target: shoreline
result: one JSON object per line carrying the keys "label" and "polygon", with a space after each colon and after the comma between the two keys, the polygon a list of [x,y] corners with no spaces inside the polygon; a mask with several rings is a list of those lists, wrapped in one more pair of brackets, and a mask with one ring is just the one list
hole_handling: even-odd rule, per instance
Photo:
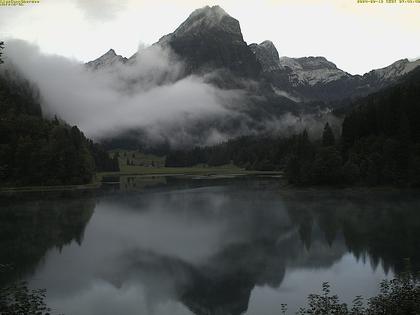
{"label": "shoreline", "polygon": [[199,167],[182,167],[174,168],[149,168],[118,171],[119,172],[98,172],[92,182],[88,184],[76,185],[39,186],[4,187],[0,188],[0,196],[9,194],[29,192],[49,192],[72,191],[94,190],[100,188],[105,177],[136,176],[136,177],[165,176],[216,176],[220,175],[227,176],[262,175],[282,175],[282,172],[272,171],[249,171],[234,167],[211,167],[205,168]]}
{"label": "shoreline", "polygon": [[99,188],[101,184],[100,182],[92,182],[94,183],[79,185],[68,185],[46,186],[32,186],[12,187],[8,187],[0,188],[0,195],[7,194],[19,193],[24,192],[49,192],[66,191],[89,190],[91,190]]}
{"label": "shoreline", "polygon": [[[267,176],[278,177],[279,179],[284,178],[284,173],[280,171],[252,171],[236,168],[219,167],[197,168],[181,167],[177,168],[162,168],[148,169],[147,171],[139,170],[127,170],[115,172],[103,172],[97,173],[91,183],[79,185],[36,186],[0,187],[0,196],[5,195],[12,195],[18,193],[28,193],[79,191],[90,191],[98,189],[106,182],[105,177],[122,177],[126,176],[141,177],[169,177],[173,176],[186,177],[197,176],[206,179],[214,179],[222,177],[234,177],[255,175],[256,176]],[[418,188],[408,187],[400,187],[384,185],[385,186],[362,186],[358,185],[350,186],[301,186],[297,186],[289,184],[283,184],[281,191],[282,193],[295,192],[325,192],[338,191],[352,193],[352,192],[395,191],[418,191]]]}

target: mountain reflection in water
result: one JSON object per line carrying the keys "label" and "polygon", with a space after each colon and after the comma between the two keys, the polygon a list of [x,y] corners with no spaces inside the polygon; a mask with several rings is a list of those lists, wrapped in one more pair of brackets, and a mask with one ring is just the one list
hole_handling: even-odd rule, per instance
{"label": "mountain reflection in water", "polygon": [[[139,178],[125,178],[116,184],[107,186],[94,196],[75,196],[41,201],[35,198],[20,202],[5,202],[0,205],[0,264],[14,266],[11,271],[0,275],[2,286],[18,279],[27,279],[33,286],[47,289],[49,304],[60,313],[75,314],[259,314],[280,313],[280,309],[273,308],[287,302],[292,310],[302,303],[312,288],[319,288],[322,281],[329,281],[340,289],[340,294],[350,300],[357,294],[375,295],[378,280],[402,270],[405,258],[409,258],[415,269],[419,269],[420,215],[417,210],[420,197],[409,191],[282,190],[278,179],[262,178],[201,179],[150,177],[143,181]],[[364,283],[356,283],[359,275]]]}

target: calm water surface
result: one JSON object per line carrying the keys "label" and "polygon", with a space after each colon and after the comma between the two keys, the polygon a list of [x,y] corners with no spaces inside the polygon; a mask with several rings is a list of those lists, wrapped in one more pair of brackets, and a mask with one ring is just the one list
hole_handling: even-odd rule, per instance
{"label": "calm water surface", "polygon": [[391,277],[402,270],[405,258],[410,258],[415,269],[420,265],[420,199],[415,192],[388,191],[284,190],[277,178],[223,178],[125,177],[116,182],[106,184],[99,192],[57,196],[43,195],[14,199],[2,198],[0,205],[0,264],[14,266],[0,277],[0,286],[21,279],[27,280],[32,287],[47,289],[48,303],[56,313],[73,314],[157,314],[253,314],[257,315],[280,314],[281,303],[288,303],[290,314],[305,303],[308,294],[320,291],[322,282],[329,281],[335,291],[348,303],[357,295],[371,296],[377,293],[379,280]]}

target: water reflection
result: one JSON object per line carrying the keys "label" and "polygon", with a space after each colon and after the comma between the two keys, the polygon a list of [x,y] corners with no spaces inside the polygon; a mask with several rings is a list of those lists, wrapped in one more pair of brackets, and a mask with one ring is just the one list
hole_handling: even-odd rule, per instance
{"label": "water reflection", "polygon": [[282,190],[277,179],[259,178],[215,179],[158,178],[127,179],[110,186],[95,198],[80,198],[45,202],[33,201],[21,204],[15,203],[1,209],[1,263],[15,263],[17,272],[4,281],[21,276],[29,278],[34,286],[47,288],[49,302],[55,309],[67,314],[266,314],[280,311],[280,303],[288,302],[291,309],[302,302],[310,291],[319,287],[322,281],[330,281],[338,286],[341,294],[350,299],[358,294],[374,295],[378,280],[401,270],[403,258],[409,257],[415,267],[419,267],[420,218],[417,209],[419,198],[414,193],[394,191],[375,192]]}
{"label": "water reflection", "polygon": [[15,198],[2,200],[0,204],[0,262],[5,272],[0,272],[0,285],[4,285],[33,274],[38,264],[42,262],[46,252],[52,248],[56,248],[59,252],[66,246],[74,242],[81,246],[85,228],[93,213],[95,205],[94,199],[85,197],[73,199],[34,200],[30,198],[24,201],[19,197],[19,203]]}
{"label": "water reflection", "polygon": [[344,239],[347,250],[357,258],[366,261],[368,258],[375,270],[380,263],[387,273],[390,270],[397,272],[403,271],[405,267],[404,259],[409,259],[415,270],[420,270],[420,220],[419,203],[420,199],[416,191],[399,191],[365,192],[356,191],[344,192],[321,192],[295,192],[282,195],[290,216],[294,223],[298,225],[303,242],[310,245],[312,235],[311,230],[313,225],[317,224],[321,229],[328,244],[333,244],[339,235]]}

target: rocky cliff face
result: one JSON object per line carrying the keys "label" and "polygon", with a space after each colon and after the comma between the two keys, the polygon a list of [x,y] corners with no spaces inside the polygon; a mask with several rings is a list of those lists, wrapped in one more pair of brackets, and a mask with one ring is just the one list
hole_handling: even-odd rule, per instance
{"label": "rocky cliff face", "polygon": [[322,57],[312,57],[294,58],[284,57],[278,58],[278,52],[274,45],[268,40],[260,44],[250,44],[251,49],[262,66],[263,70],[262,76],[271,84],[274,90],[295,100],[302,101],[335,101],[369,94],[398,81],[399,78],[408,73],[420,65],[420,60],[412,62],[406,59],[400,60],[385,68],[374,70],[362,76],[358,75],[352,75],[340,69],[333,63]]}
{"label": "rocky cliff face", "polygon": [[255,54],[257,59],[260,63],[264,72],[270,72],[280,70],[281,66],[280,65],[280,60],[278,52],[274,45],[271,41],[265,41],[260,44],[253,44],[249,45],[251,51]]}
{"label": "rocky cliff face", "polygon": [[[202,120],[190,121],[183,128],[182,133],[190,135],[194,144],[203,144],[213,130],[219,132],[230,139],[246,133],[256,134],[265,132],[269,123],[276,123],[286,112],[298,115],[302,113],[318,113],[319,109],[336,108],[348,105],[347,99],[363,96],[376,91],[398,81],[417,66],[420,66],[420,61],[414,62],[402,60],[382,69],[374,70],[364,75],[352,75],[340,69],[332,62],[323,57],[308,57],[298,58],[280,57],[276,48],[271,41],[248,45],[243,38],[239,22],[217,6],[211,7],[207,6],[194,12],[173,32],[161,38],[158,42],[126,59],[111,50],[96,60],[88,63],[87,67],[95,70],[109,67],[118,64],[125,64],[125,69],[134,73],[133,79],[128,83],[135,87],[142,87],[146,84],[172,84],[188,75],[194,74],[200,76],[207,84],[211,84],[223,90],[240,90],[241,100],[227,104],[234,115],[223,118],[206,118]],[[144,80],[136,78],[136,61],[147,63],[149,55],[155,56],[153,49],[168,56],[168,62],[176,64],[176,76],[163,69],[162,73],[153,78],[157,71],[153,67]],[[134,148],[148,143],[147,134],[144,130],[135,128],[115,139],[108,139],[109,147],[118,147],[122,144],[128,148]],[[168,99],[168,106],[177,106],[172,101]],[[170,49],[162,51],[159,47]],[[139,138],[146,139],[142,143]]]}
{"label": "rocky cliff face", "polygon": [[112,66],[118,63],[124,64],[127,60],[128,59],[121,56],[122,55],[117,55],[113,49],[110,49],[109,51],[97,59],[91,61],[86,64],[88,68],[95,70],[106,67]]}
{"label": "rocky cliff face", "polygon": [[365,81],[369,82],[373,85],[381,86],[385,86],[389,83],[394,82],[396,78],[398,78],[412,71],[417,67],[420,66],[420,59],[415,61],[411,61],[411,62],[407,59],[399,60],[388,66],[380,69],[373,70],[363,75]]}
{"label": "rocky cliff face", "polygon": [[211,7],[207,6],[192,13],[185,22],[180,25],[174,32],[161,38],[157,44],[165,47],[169,47],[186,62],[188,72],[203,72],[220,68],[227,69],[240,76],[255,78],[261,73],[261,66],[243,38],[240,27],[239,22],[230,16],[222,9],[218,6]]}
{"label": "rocky cliff face", "polygon": [[[223,70],[223,75],[213,77],[211,82],[223,88],[244,88],[240,82],[244,82],[250,79],[259,84],[258,93],[263,94],[268,98],[273,99],[273,95],[286,97],[295,102],[322,101],[326,102],[335,101],[367,95],[396,82],[400,78],[420,65],[420,60],[412,62],[406,59],[400,60],[385,68],[374,70],[363,75],[352,75],[338,68],[335,64],[323,57],[308,57],[298,58],[280,57],[276,48],[271,41],[265,41],[259,44],[247,45],[243,38],[239,22],[218,6],[207,6],[193,12],[174,32],[164,36],[155,44],[165,48],[170,48],[185,64],[185,75],[194,74],[203,74],[217,70]],[[130,64],[136,58],[137,53],[128,60],[118,55],[112,49],[101,57],[87,64],[88,68],[97,69],[120,63]]]}

